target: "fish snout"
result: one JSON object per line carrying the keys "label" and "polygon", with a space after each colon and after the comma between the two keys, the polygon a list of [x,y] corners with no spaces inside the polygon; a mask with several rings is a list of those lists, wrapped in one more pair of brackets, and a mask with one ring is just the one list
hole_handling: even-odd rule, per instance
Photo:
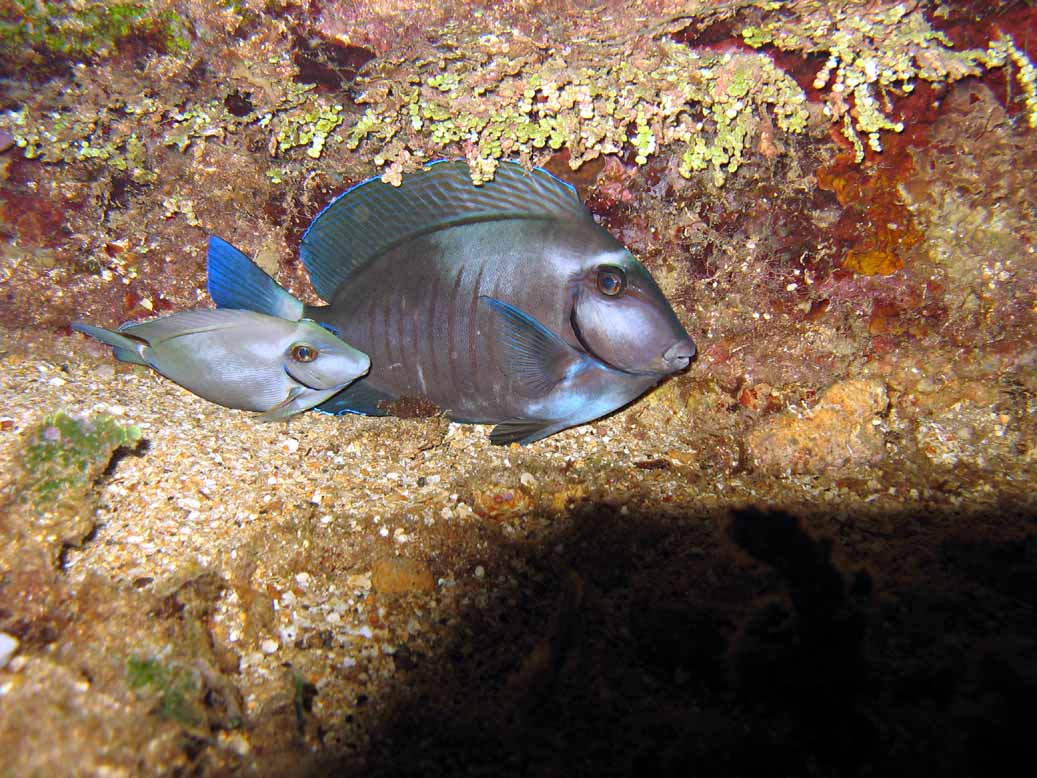
{"label": "fish snout", "polygon": [[689,338],[684,338],[671,345],[665,352],[662,357],[664,363],[674,372],[682,370],[688,367],[692,359],[696,354],[696,347],[693,341]]}

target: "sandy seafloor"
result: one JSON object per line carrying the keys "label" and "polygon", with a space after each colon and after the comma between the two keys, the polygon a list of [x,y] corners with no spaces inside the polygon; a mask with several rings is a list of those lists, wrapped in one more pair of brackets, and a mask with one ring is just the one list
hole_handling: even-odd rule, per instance
{"label": "sandy seafloor", "polygon": [[[829,759],[821,773],[840,771],[840,760],[885,768],[888,759],[927,761],[947,727],[964,732],[961,749],[970,760],[986,758],[988,729],[1027,755],[1007,721],[1032,687],[1035,565],[1033,463],[1020,458],[1017,470],[969,468],[966,479],[927,478],[890,443],[880,462],[817,476],[768,475],[739,461],[737,446],[718,429],[722,404],[691,377],[679,377],[627,411],[525,448],[492,448],[483,429],[432,419],[373,419],[305,414],[287,424],[259,425],[249,415],[208,404],[144,369],[116,365],[79,337],[9,341],[2,374],[5,418],[13,421],[0,439],[4,474],[15,473],[21,435],[47,409],[112,416],[142,429],[142,449],[120,456],[99,481],[95,531],[64,553],[52,603],[55,635],[32,638],[3,672],[3,740],[13,774],[59,774],[72,759],[75,774],[336,774],[353,770],[381,774],[633,774],[643,762],[670,775],[688,758],[703,759],[718,774],[740,774],[761,760],[782,759],[788,770]],[[844,582],[811,548],[767,533],[744,544],[779,566],[805,609],[797,619],[786,609],[783,578],[752,560],[729,539],[730,507],[783,507],[805,516],[809,535],[831,537],[839,570],[869,572]],[[179,680],[126,688],[130,657],[158,658]],[[790,625],[819,620],[823,636],[813,645]],[[894,441],[886,410],[861,422]],[[374,572],[388,559],[414,560],[411,568]],[[825,435],[859,422],[842,412]]]}

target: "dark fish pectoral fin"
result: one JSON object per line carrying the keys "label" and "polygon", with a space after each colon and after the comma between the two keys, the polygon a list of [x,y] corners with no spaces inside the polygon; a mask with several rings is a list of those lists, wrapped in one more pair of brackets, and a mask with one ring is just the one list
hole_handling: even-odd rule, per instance
{"label": "dark fish pectoral fin", "polygon": [[503,353],[504,368],[518,394],[528,397],[540,397],[546,394],[568,375],[574,366],[585,357],[535,319],[517,308],[493,297],[480,296],[480,303],[487,305],[497,312],[500,336],[498,345]]}
{"label": "dark fish pectoral fin", "polygon": [[384,407],[396,399],[393,395],[381,391],[370,386],[364,380],[353,384],[326,401],[315,407],[317,411],[333,415],[354,414],[373,416],[384,416],[389,415]]}
{"label": "dark fish pectoral fin", "polygon": [[208,292],[218,307],[255,311],[291,321],[297,321],[302,318],[303,304],[278,284],[250,258],[242,252],[217,236],[210,236],[207,259]]}
{"label": "dark fish pectoral fin", "polygon": [[532,420],[513,420],[496,425],[490,433],[490,442],[495,445],[508,445],[512,443],[517,443],[524,445],[540,440],[564,429],[566,425],[551,421],[536,419]]}

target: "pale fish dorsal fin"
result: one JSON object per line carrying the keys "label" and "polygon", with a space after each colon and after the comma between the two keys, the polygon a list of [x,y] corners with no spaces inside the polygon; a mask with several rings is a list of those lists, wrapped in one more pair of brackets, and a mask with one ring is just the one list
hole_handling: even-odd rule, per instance
{"label": "pale fish dorsal fin", "polygon": [[280,285],[241,251],[217,236],[210,236],[207,257],[207,286],[210,296],[219,308],[242,309],[260,312],[291,321],[297,321],[302,318],[303,304]]}
{"label": "pale fish dorsal fin", "polygon": [[245,327],[248,332],[254,332],[256,327],[278,321],[272,317],[250,311],[226,309],[198,309],[182,311],[163,317],[144,322],[127,322],[119,327],[118,332],[147,342],[149,346],[154,347],[160,343],[184,336],[219,330],[228,330]]}
{"label": "pale fish dorsal fin", "polygon": [[357,185],[339,196],[317,215],[303,236],[300,253],[317,294],[329,302],[336,292],[354,273],[397,245],[420,236],[469,223],[514,219],[591,220],[591,214],[580,201],[574,188],[541,168],[528,173],[516,162],[502,162],[497,170],[495,178],[480,185],[472,184],[466,161],[437,161],[424,170],[405,177],[398,188],[374,178]]}

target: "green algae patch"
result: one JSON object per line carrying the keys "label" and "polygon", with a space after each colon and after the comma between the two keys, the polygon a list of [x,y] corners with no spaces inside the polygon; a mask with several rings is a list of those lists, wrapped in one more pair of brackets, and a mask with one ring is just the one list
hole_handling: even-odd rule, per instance
{"label": "green algae patch", "polygon": [[174,11],[155,11],[149,2],[111,3],[100,2],[73,4],[65,2],[40,2],[36,0],[7,0],[0,4],[0,55],[21,58],[31,55],[85,59],[109,53],[122,41],[134,35],[156,35],[159,43],[166,51],[184,53],[190,48],[191,33],[186,21]]}
{"label": "green algae patch", "polygon": [[167,665],[153,658],[130,657],[126,663],[127,681],[131,689],[142,695],[153,695],[157,700],[155,711],[160,717],[174,721],[185,726],[195,726],[201,724],[205,718],[195,701],[200,685],[194,675],[190,672],[172,665]]}
{"label": "green algae patch", "polygon": [[[804,134],[811,122],[840,129],[861,163],[867,150],[882,152],[882,136],[906,130],[896,105],[921,83],[946,84],[1004,67],[1021,95],[1020,104],[1031,127],[1037,120],[1037,69],[1011,36],[1000,33],[983,48],[959,49],[930,22],[924,7],[882,0],[871,4],[751,1],[682,12],[671,19],[629,27],[622,22],[584,19],[565,47],[556,47],[515,30],[488,34],[477,24],[454,23],[424,48],[414,42],[400,43],[401,53],[372,60],[356,77],[357,103],[367,108],[344,129],[348,149],[371,150],[386,182],[398,184],[401,175],[440,155],[463,152],[476,183],[492,178],[501,159],[517,158],[526,165],[541,164],[555,151],[567,149],[572,169],[600,156],[631,156],[639,166],[669,147],[679,158],[677,172],[687,179],[704,172],[718,187],[755,153],[769,159],[782,151],[772,137]],[[785,68],[790,58],[772,56],[776,51],[826,59],[814,82],[811,97]],[[712,26],[732,26],[732,45],[697,44],[694,32]]]}
{"label": "green algae patch", "polygon": [[39,510],[46,510],[66,501],[79,499],[107,467],[114,453],[121,448],[135,448],[141,439],[141,430],[133,425],[122,425],[109,416],[101,415],[88,419],[59,412],[48,416],[30,432],[22,458],[23,474],[24,479],[22,493],[31,505]]}

